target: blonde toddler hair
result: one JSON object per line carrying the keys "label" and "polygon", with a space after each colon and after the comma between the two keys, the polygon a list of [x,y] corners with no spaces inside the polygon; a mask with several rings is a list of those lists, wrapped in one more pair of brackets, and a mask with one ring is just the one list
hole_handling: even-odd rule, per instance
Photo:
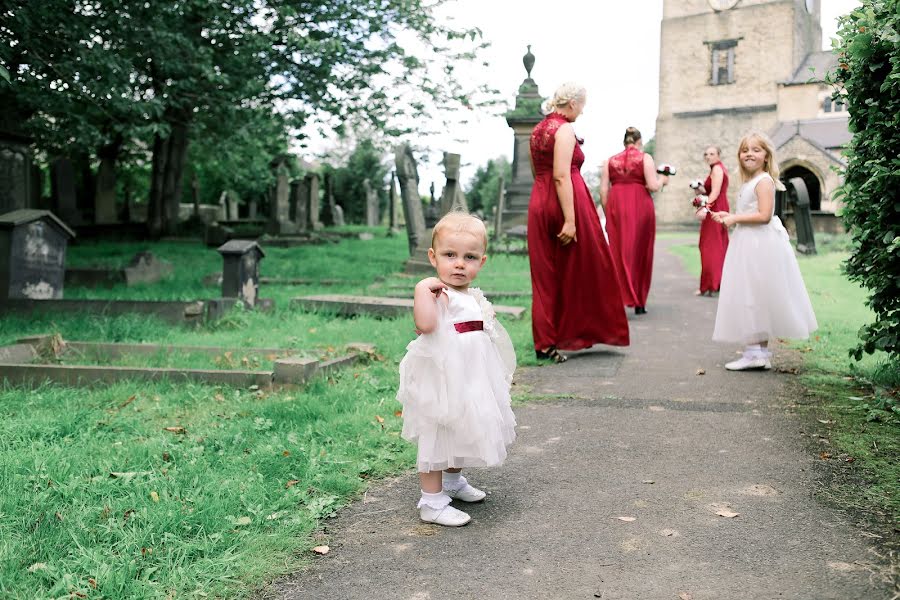
{"label": "blonde toddler hair", "polygon": [[784,190],[785,188],[779,179],[780,172],[775,159],[773,144],[766,134],[754,130],[746,133],[741,139],[738,145],[737,157],[742,180],[745,182],[750,179],[750,175],[745,169],[743,164],[740,159],[740,155],[743,148],[748,147],[750,143],[755,142],[759,144],[765,151],[766,155],[763,170],[772,177],[776,190]]}
{"label": "blonde toddler hair", "polygon": [[586,88],[578,83],[572,82],[568,82],[561,85],[554,93],[552,97],[544,102],[542,106],[542,110],[544,114],[549,114],[560,108],[564,107],[573,101],[582,100],[586,97]]}
{"label": "blonde toddler hair", "polygon": [[487,251],[488,239],[487,231],[484,222],[480,219],[463,211],[451,211],[439,220],[435,225],[433,229],[432,240],[431,244],[433,249],[440,235],[446,232],[464,232],[469,233],[482,240],[483,244],[483,250]]}

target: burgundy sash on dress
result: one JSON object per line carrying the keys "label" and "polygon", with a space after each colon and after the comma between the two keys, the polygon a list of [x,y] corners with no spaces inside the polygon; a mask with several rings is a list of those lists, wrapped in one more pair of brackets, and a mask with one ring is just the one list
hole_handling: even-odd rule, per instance
{"label": "burgundy sash on dress", "polygon": [[483,325],[483,321],[478,320],[476,321],[470,321],[464,322],[454,323],[454,327],[458,333],[463,333],[477,331],[481,331],[484,329]]}

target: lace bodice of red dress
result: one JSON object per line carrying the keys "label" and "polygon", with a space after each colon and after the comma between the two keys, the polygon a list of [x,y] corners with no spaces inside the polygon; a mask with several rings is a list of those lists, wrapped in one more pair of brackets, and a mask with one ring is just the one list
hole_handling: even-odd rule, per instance
{"label": "lace bodice of red dress", "polygon": [[610,158],[608,170],[611,183],[638,183],[642,185],[646,184],[644,173],[644,153],[633,146],[628,146],[624,151],[617,154]]}
{"label": "lace bodice of red dress", "polygon": [[[555,112],[549,114],[534,128],[530,141],[530,148],[536,176],[548,173],[552,174],[553,166],[553,153],[555,142],[555,135],[560,126],[568,122],[566,118],[560,114]],[[577,137],[578,143],[574,150],[572,160],[572,169],[580,170],[585,158],[584,154],[580,146],[584,141]]]}

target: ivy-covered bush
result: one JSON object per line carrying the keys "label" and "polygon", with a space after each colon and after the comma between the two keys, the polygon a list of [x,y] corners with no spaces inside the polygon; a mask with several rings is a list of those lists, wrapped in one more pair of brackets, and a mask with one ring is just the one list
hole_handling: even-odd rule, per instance
{"label": "ivy-covered bush", "polygon": [[844,92],[850,115],[850,129],[854,136],[848,150],[844,182],[839,194],[844,203],[843,220],[853,242],[852,253],[846,265],[847,274],[870,291],[868,305],[875,311],[875,320],[860,330],[860,344],[850,353],[858,360],[866,353],[882,350],[888,353],[890,362],[900,368],[900,0],[863,0],[860,6],[841,19],[835,49],[839,55],[839,65],[829,78],[840,93]]}

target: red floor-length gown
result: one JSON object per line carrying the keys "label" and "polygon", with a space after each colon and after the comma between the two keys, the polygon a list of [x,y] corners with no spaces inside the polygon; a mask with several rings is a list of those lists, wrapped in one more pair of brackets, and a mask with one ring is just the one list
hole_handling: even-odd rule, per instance
{"label": "red floor-length gown", "polygon": [[624,151],[610,158],[608,164],[610,187],[606,207],[607,231],[609,242],[622,291],[622,300],[626,306],[645,307],[651,283],[656,222],[653,201],[647,189],[644,174],[644,153],[633,146],[628,146]]}
{"label": "red floor-length gown", "polygon": [[530,146],[535,173],[535,179],[529,202],[527,232],[533,292],[532,318],[534,343],[537,350],[555,347],[566,350],[576,350],[590,347],[598,343],[620,346],[629,345],[629,327],[620,299],[620,292],[611,257],[592,198],[579,170],[584,160],[579,141],[574,150],[571,167],[577,242],[563,246],[557,238],[564,221],[553,178],[553,154],[556,130],[567,121],[559,113],[551,113],[533,129]]}
{"label": "red floor-length gown", "polygon": [[[718,292],[720,287],[723,263],[728,246],[728,234],[727,229],[712,219],[711,215],[707,214],[700,226],[699,247],[701,262],[700,293]],[[717,198],[711,199],[707,206],[710,211],[729,211],[729,204],[727,199],[728,175],[724,165],[721,161],[715,164],[720,165],[723,171],[723,180],[720,192]],[[712,181],[712,165],[710,174],[705,181],[704,186],[706,190],[711,191]]]}

